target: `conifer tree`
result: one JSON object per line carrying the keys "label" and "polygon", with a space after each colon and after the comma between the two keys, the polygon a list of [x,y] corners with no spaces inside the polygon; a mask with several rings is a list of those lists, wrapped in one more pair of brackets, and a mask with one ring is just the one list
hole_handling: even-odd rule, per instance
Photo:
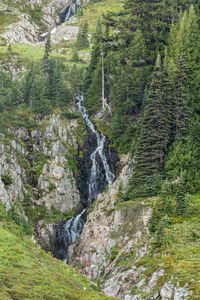
{"label": "conifer tree", "polygon": [[100,14],[97,22],[96,29],[96,30],[94,35],[95,41],[98,41],[102,38],[103,32],[101,18]]}
{"label": "conifer tree", "polygon": [[157,231],[156,232],[154,244],[154,248],[159,248],[163,245],[165,238],[166,228],[167,228],[169,224],[168,218],[166,215],[165,217],[161,219],[158,225]]}
{"label": "conifer tree", "polygon": [[[174,60],[174,65],[180,58],[180,56],[184,55],[185,64],[188,66],[185,72],[186,77],[184,83],[187,90],[188,103],[194,111],[200,113],[200,96],[199,92],[200,86],[200,52],[200,40],[198,18],[192,5],[189,10],[190,11],[186,11],[180,15],[178,23],[175,26],[174,22],[171,27],[169,38],[169,53],[172,63]],[[171,77],[174,77],[173,73]]]}
{"label": "conifer tree", "polygon": [[72,60],[71,58],[72,62],[78,62],[79,60],[79,58],[77,50],[76,49],[73,51]]}
{"label": "conifer tree", "polygon": [[139,136],[136,153],[136,162],[135,171],[132,178],[131,182],[132,182],[131,186],[133,189],[139,186],[143,186],[140,191],[144,192],[144,187],[146,181],[147,186],[148,185],[152,176],[157,176],[164,168],[164,158],[166,154],[167,148],[169,141],[169,122],[168,118],[169,114],[169,110],[170,96],[171,92],[169,86],[168,78],[164,78],[167,76],[166,71],[164,73],[161,64],[161,59],[158,53],[154,71],[152,75],[152,82],[150,86],[147,98],[147,102],[141,122],[140,136]]}
{"label": "conifer tree", "polygon": [[185,215],[187,210],[186,195],[183,179],[182,173],[181,175],[177,185],[177,189],[175,197],[177,205],[177,215],[183,215],[181,216]]}
{"label": "conifer tree", "polygon": [[89,47],[88,29],[88,24],[87,20],[82,24],[80,25],[79,30],[77,37],[77,41],[76,46],[77,50],[81,50]]}
{"label": "conifer tree", "polygon": [[84,80],[84,85],[83,90],[86,94],[85,93],[85,98],[87,98],[87,92],[89,89],[91,85],[93,76],[99,60],[100,58],[101,50],[101,46],[102,30],[102,26],[100,16],[99,17],[96,27],[96,31],[94,37],[95,37],[95,41],[94,45],[92,49],[90,63],[88,67],[87,68]]}
{"label": "conifer tree", "polygon": [[162,70],[161,65],[160,55],[158,55],[154,71],[152,75],[152,82],[149,91],[147,101],[148,102],[142,123],[142,126],[140,140],[138,145],[137,158],[137,172],[139,176],[146,175],[152,175],[157,172],[161,170],[164,164],[164,156],[167,149],[167,145],[169,140],[169,130],[168,119],[169,109],[167,101],[169,97],[170,90],[168,88],[168,84],[163,84],[163,74]]}
{"label": "conifer tree", "polygon": [[11,44],[9,44],[7,50],[8,53],[12,53],[12,49]]}
{"label": "conifer tree", "polygon": [[49,31],[46,37],[45,48],[45,50],[43,58],[43,69],[45,75],[46,73],[46,75],[50,73],[51,65],[51,37],[50,31]]}
{"label": "conifer tree", "polygon": [[189,111],[186,99],[187,97],[186,93],[185,92],[184,83],[186,78],[185,71],[186,71],[185,62],[183,55],[182,55],[178,57],[178,61],[177,62],[176,67],[175,98],[175,106],[174,110],[175,122],[175,140],[180,141],[185,141],[187,133],[188,133],[189,119]]}

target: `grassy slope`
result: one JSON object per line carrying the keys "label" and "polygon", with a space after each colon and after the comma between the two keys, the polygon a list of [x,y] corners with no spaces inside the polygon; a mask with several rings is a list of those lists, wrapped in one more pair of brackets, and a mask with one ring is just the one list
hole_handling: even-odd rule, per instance
{"label": "grassy slope", "polygon": [[28,237],[19,236],[16,231],[14,234],[0,226],[0,300],[15,299],[15,300],[30,299],[47,299],[52,300],[69,299],[73,300],[89,299],[93,300],[98,299],[115,299],[110,297],[107,297],[94,290],[94,286],[71,267],[54,258],[42,250],[38,250],[36,246],[30,241]]}
{"label": "grassy slope", "polygon": [[[142,266],[146,268],[144,273],[145,277],[150,277],[156,270],[163,269],[165,270],[165,275],[159,278],[156,288],[159,289],[163,286],[165,282],[171,281],[176,285],[177,281],[182,286],[188,285],[187,289],[194,291],[190,299],[199,299],[200,291],[200,194],[191,195],[190,214],[190,218],[175,217],[171,218],[171,223],[168,229],[166,229],[165,241],[162,247],[153,250],[148,254],[143,257],[137,262],[137,266]],[[148,299],[154,294],[152,293],[143,295],[144,299]]]}
{"label": "grassy slope", "polygon": [[[116,12],[121,10],[123,4],[118,1],[120,0],[106,0],[95,3],[90,3],[84,6],[82,17],[77,14],[76,18],[76,22],[69,25],[73,25],[78,26],[87,19],[89,23],[89,34],[94,34],[96,26],[99,16],[108,11]],[[13,53],[11,57],[15,57],[16,62],[15,63],[19,66],[28,66],[30,62],[34,61],[38,62],[42,59],[44,51],[44,47],[37,47],[25,44],[17,44],[12,46]],[[68,42],[64,41],[52,47],[56,50],[51,53],[54,58],[59,56],[64,63],[68,63],[70,67],[75,63],[71,62],[73,52],[73,42]],[[4,25],[3,29],[10,24],[17,21],[19,19],[11,13],[4,12],[0,12],[0,24]],[[7,46],[2,44],[0,47],[0,59],[7,59],[9,63],[9,56],[7,52]],[[79,53],[81,52],[80,58],[84,57],[84,52],[90,52],[92,48],[91,44],[89,49],[81,50]],[[66,48],[67,50],[65,54],[58,54],[56,51],[60,48]],[[76,65],[84,65],[85,62],[80,62]],[[89,60],[87,54],[85,57],[87,63]],[[9,24],[7,21],[4,20],[9,20]]]}

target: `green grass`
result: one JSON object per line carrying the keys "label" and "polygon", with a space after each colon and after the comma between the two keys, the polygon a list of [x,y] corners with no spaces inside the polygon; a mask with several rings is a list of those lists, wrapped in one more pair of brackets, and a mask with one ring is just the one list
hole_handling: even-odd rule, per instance
{"label": "green grass", "polygon": [[97,21],[99,17],[99,15],[102,16],[102,15],[107,13],[107,11],[113,12],[117,12],[116,13],[121,11],[123,7],[123,3],[120,2],[122,1],[116,0],[103,0],[105,1],[100,1],[96,3],[94,3],[90,2],[90,3],[83,7],[83,16],[78,16],[78,22],[74,23],[76,26],[79,25],[86,20],[89,20],[89,33],[91,34],[95,33]]}
{"label": "green grass", "polygon": [[[19,67],[21,66],[25,66],[25,67],[29,66],[32,62],[36,62],[40,63],[42,60],[44,53],[44,47],[39,47],[26,44],[18,43],[20,44],[16,44],[12,45],[12,54],[7,53],[8,46],[4,46],[4,45],[0,46],[0,60],[1,60],[7,59],[6,60],[12,59],[14,64]],[[56,49],[54,50],[56,51],[52,51],[52,57],[57,58],[55,57],[59,57],[63,63],[69,65],[67,66],[71,67],[75,64],[71,60],[73,55],[72,51],[68,52],[65,54],[58,53]],[[81,61],[76,64],[78,66],[77,67],[85,65],[84,60],[82,63]],[[5,68],[7,62],[5,60]],[[84,54],[80,57],[84,57]]]}
{"label": "green grass", "polygon": [[0,300],[13,299],[18,300],[27,299],[47,299],[52,300],[69,299],[73,300],[89,299],[93,300],[98,299],[115,299],[113,298],[104,296],[94,290],[94,286],[74,269],[66,264],[54,258],[50,255],[39,249],[27,238],[14,235],[7,230],[0,226]]}
{"label": "green grass", "polygon": [[[164,243],[161,248],[154,249],[148,254],[141,258],[136,264],[138,266],[142,266],[146,268],[145,275],[150,277],[152,273],[160,268],[165,269],[165,275],[158,280],[157,288],[161,288],[164,284],[170,280],[172,275],[174,276],[173,282],[175,285],[178,281],[182,287],[187,283],[188,285],[188,289],[194,291],[190,299],[199,299],[200,291],[200,218],[200,194],[191,195],[190,218],[175,217],[171,218],[171,225],[166,231]],[[143,295],[144,299],[149,299],[150,294]],[[153,255],[157,253],[157,256]]]}

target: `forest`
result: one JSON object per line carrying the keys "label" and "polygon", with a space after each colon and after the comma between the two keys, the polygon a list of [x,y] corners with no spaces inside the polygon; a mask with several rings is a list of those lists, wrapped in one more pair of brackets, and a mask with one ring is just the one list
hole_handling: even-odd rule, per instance
{"label": "forest", "polygon": [[[104,64],[105,98],[112,111],[112,117],[109,111],[104,112],[112,129],[106,132],[107,136],[112,139],[120,155],[130,152],[135,161],[135,167],[128,191],[124,197],[125,201],[134,197],[153,196],[157,195],[164,183],[169,185],[169,189],[174,194],[181,178],[185,193],[194,193],[200,190],[200,134],[200,88],[199,84],[200,72],[200,32],[199,5],[198,1],[134,1],[126,0],[123,9],[118,13],[108,12],[97,20],[96,32],[91,39],[93,46],[89,65],[81,68],[75,65],[79,59],[77,50],[89,47],[88,30],[87,21],[80,27],[73,55],[74,65],[70,68],[60,60],[51,57],[51,38],[49,33],[46,39],[44,56],[41,64],[32,64],[22,80],[14,79],[12,74],[1,69],[0,79],[1,83],[0,108],[2,116],[9,111],[13,114],[17,106],[25,108],[33,114],[38,114],[42,117],[48,114],[53,108],[60,107],[66,109],[74,99],[76,93],[80,91],[84,93],[84,105],[92,117],[102,108],[102,58]],[[8,53],[12,54],[11,46],[8,46]]]}

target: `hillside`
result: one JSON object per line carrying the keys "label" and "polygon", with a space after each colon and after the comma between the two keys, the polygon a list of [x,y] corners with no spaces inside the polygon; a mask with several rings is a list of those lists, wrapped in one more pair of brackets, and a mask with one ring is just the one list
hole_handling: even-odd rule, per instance
{"label": "hillside", "polygon": [[22,0],[1,0],[0,5],[0,237],[0,299],[101,299],[144,300],[186,300],[199,299],[200,290],[199,247],[200,181],[200,7],[198,1],[190,0],[145,1],[137,0],[93,0],[89,1],[37,0],[26,1]]}
{"label": "hillside", "polygon": [[2,226],[4,221],[2,214],[2,208],[1,206],[0,241],[0,279],[1,277],[0,286],[0,299],[4,300],[11,299],[53,299],[92,299],[115,299],[113,298],[104,296],[96,291],[99,288],[83,277],[74,269],[68,265],[52,257],[51,253],[46,253],[42,250],[28,238],[24,236],[20,228],[16,226],[16,224],[8,222]]}

